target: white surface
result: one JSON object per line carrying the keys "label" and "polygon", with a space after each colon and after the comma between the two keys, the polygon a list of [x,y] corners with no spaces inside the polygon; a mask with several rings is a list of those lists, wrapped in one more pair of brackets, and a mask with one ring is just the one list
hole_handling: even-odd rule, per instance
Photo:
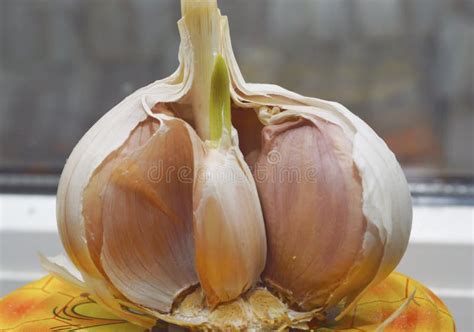
{"label": "white surface", "polygon": [[55,196],[21,195],[0,195],[0,297],[28,282],[37,279],[46,274],[40,267],[38,255],[39,250],[46,255],[54,255],[62,251],[62,247],[57,230],[55,212]]}
{"label": "white surface", "polygon": [[[424,283],[443,299],[455,317],[459,332],[474,331],[473,313],[474,307],[474,207],[458,206],[416,206],[414,210],[413,228],[408,250],[397,270],[410,276]],[[20,286],[45,274],[41,269],[37,255],[38,250],[48,256],[53,256],[63,251],[56,228],[55,213],[55,196],[15,195],[0,195],[0,297]]]}
{"label": "white surface", "polygon": [[33,195],[0,195],[0,231],[37,232],[57,232],[55,201],[55,196]]}
{"label": "white surface", "polygon": [[411,243],[427,243],[450,244],[473,244],[474,240],[474,208],[470,206],[415,206],[413,213],[413,217],[414,221],[412,227],[412,232],[410,240]]}

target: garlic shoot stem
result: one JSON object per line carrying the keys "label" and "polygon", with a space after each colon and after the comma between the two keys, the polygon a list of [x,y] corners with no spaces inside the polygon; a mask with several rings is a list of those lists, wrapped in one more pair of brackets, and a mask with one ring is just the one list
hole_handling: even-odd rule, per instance
{"label": "garlic shoot stem", "polygon": [[211,78],[210,101],[209,118],[210,140],[218,143],[224,135],[230,138],[231,132],[231,110],[230,103],[229,80],[227,66],[223,57],[219,54],[215,59],[214,66]]}
{"label": "garlic shoot stem", "polygon": [[181,0],[182,15],[188,29],[191,41],[194,57],[193,61],[194,69],[194,78],[191,93],[192,106],[196,130],[201,139],[206,140],[210,140],[209,124],[210,94],[211,76],[215,57],[219,54],[220,48],[221,31],[220,24],[220,16],[217,5],[217,0]]}

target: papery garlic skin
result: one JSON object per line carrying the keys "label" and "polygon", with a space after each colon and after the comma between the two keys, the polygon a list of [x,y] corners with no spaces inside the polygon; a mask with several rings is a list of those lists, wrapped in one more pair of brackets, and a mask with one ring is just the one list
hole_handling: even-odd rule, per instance
{"label": "papery garlic skin", "polygon": [[[384,279],[393,271],[400,261],[408,245],[412,221],[412,203],[407,181],[398,162],[383,140],[375,134],[375,132],[360,119],[336,103],[357,128],[357,133],[354,138],[353,159],[358,168],[361,175],[363,188],[363,213],[371,224],[378,226],[381,238],[384,243],[384,251],[379,268],[374,278],[365,288],[366,289],[376,284]],[[358,294],[350,294],[347,303],[353,303],[361,296],[362,292]],[[373,242],[373,237],[367,236],[363,246],[370,246]]]}

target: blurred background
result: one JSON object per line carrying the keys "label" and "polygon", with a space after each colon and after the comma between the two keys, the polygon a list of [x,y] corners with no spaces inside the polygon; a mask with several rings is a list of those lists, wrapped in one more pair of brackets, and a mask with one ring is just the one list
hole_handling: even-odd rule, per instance
{"label": "blurred background", "polygon": [[[462,330],[472,330],[474,263],[473,214],[474,190],[474,0],[219,0],[220,8],[229,18],[234,51],[246,81],[274,83],[302,94],[341,102],[375,129],[395,152],[408,178],[416,206],[412,242],[401,269],[440,291],[442,296],[455,313]],[[54,217],[54,197],[60,173],[68,155],[85,131],[108,110],[137,88],[170,74],[176,69],[179,38],[176,23],[180,16],[179,0],[0,0],[0,247],[0,296],[41,273],[34,254],[38,250],[48,253],[61,249],[57,236]],[[23,246],[24,257],[14,247]]]}
{"label": "blurred background", "polygon": [[[292,0],[224,1],[219,2],[223,13],[229,16],[234,49],[244,75],[251,82],[272,82],[303,94],[341,102],[367,122],[386,140],[404,166],[411,180],[471,180],[474,172],[473,140],[474,106],[474,2],[466,0]],[[54,192],[59,174],[69,153],[82,135],[100,116],[137,88],[168,75],[176,69],[179,38],[175,22],[180,16],[179,0],[0,0],[0,152],[1,186],[27,186],[26,191],[34,190]],[[462,195],[467,188],[457,188]]]}

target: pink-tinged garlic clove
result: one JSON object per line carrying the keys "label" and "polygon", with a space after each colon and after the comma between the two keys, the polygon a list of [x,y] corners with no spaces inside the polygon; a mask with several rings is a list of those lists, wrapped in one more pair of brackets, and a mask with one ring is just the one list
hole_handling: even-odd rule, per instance
{"label": "pink-tinged garlic clove", "polygon": [[[139,138],[132,134],[129,143],[117,155],[112,155],[96,173],[85,193],[86,201],[84,212],[87,222],[86,227],[91,253],[100,252],[100,263],[107,276],[117,289],[129,299],[138,304],[163,312],[169,312],[174,300],[182,292],[199,283],[195,270],[192,213],[194,158],[193,147],[188,126],[182,120],[175,119],[166,121],[150,136],[146,130]],[[133,148],[135,141],[145,140],[142,144]]]}
{"label": "pink-tinged garlic clove", "polygon": [[363,240],[368,227],[362,209],[362,187],[359,175],[352,159],[352,142],[338,126],[313,116],[310,120],[301,118],[266,126],[262,132],[262,147],[253,169],[263,210],[268,242],[267,264],[263,276],[264,281],[296,307],[306,310],[325,307],[332,294],[344,282],[363,256]]}

